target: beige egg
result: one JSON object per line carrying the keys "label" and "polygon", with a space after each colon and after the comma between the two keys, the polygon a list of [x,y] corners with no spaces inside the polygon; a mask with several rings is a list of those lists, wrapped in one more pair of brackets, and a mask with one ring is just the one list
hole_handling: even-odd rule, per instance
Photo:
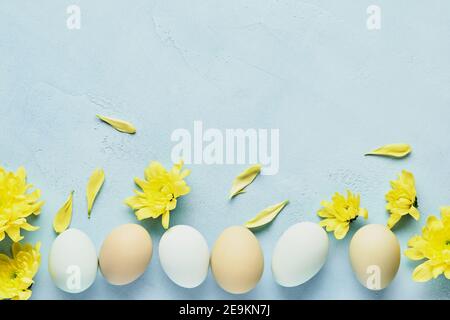
{"label": "beige egg", "polygon": [[393,232],[384,225],[370,224],[359,229],[354,235],[350,243],[349,252],[351,264],[354,272],[360,283],[367,288],[371,290],[380,290],[386,288],[394,278],[399,268],[400,262],[400,247],[398,239]]}
{"label": "beige egg", "polygon": [[211,266],[213,275],[220,287],[229,293],[238,294],[246,293],[254,288],[259,281],[262,275],[264,267],[264,263],[263,254],[259,242],[252,232],[242,226],[235,226],[225,229],[216,241],[211,254]]}
{"label": "beige egg", "polygon": [[125,224],[114,229],[107,237],[104,241],[100,251],[99,259],[99,263],[102,274],[106,278],[108,282],[114,285],[123,285],[131,283],[141,276],[145,271],[152,257],[152,240],[148,232],[142,227],[136,224]]}

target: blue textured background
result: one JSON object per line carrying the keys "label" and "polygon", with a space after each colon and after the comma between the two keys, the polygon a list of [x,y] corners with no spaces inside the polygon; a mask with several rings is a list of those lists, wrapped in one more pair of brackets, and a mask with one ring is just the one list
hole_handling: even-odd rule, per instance
{"label": "blue textured background", "polygon": [[[260,176],[245,194],[230,202],[226,198],[231,181],[245,166],[219,166],[191,165],[192,175],[187,179],[193,191],[180,202],[172,217],[172,224],[192,224],[206,236],[210,246],[225,227],[243,222],[268,205],[288,198],[291,202],[271,226],[257,233],[265,254],[265,273],[256,289],[238,298],[312,299],[323,298],[388,299],[407,298],[430,299],[450,299],[450,281],[441,278],[424,284],[413,283],[410,276],[416,264],[403,257],[398,275],[389,288],[377,294],[366,290],[355,279],[348,260],[348,243],[353,233],[364,221],[357,221],[344,241],[331,240],[329,259],[320,273],[305,285],[290,289],[280,287],[273,280],[270,268],[271,253],[277,239],[287,227],[298,221],[319,221],[315,214],[321,200],[330,198],[333,192],[348,189],[361,193],[363,206],[369,209],[369,222],[385,224],[387,217],[384,195],[389,189],[389,182],[404,168],[415,173],[422,217],[418,223],[406,217],[395,230],[404,251],[408,238],[419,232],[428,214],[439,214],[439,205],[450,205],[450,58],[450,1],[376,1],[382,10],[382,30],[373,32],[366,29],[366,8],[374,1],[275,1],[269,0],[195,1],[48,1],[0,0],[0,164],[11,171],[24,164],[29,174],[29,181],[41,190],[46,203],[41,216],[33,222],[42,228],[35,233],[26,233],[26,241],[43,241],[42,265],[33,288],[33,299],[69,299],[236,298],[219,289],[211,275],[199,288],[188,290],[177,287],[163,274],[156,251],[145,275],[132,285],[121,287],[110,286],[99,274],[95,283],[87,292],[77,295],[64,294],[53,285],[47,271],[48,250],[55,236],[51,224],[54,215],[72,189],[76,190],[72,226],[88,233],[98,249],[111,228],[136,219],[122,201],[134,190],[133,177],[140,176],[150,160],[157,159],[169,167],[171,147],[170,135],[175,128],[192,128],[194,120],[202,120],[207,128],[280,128],[280,171],[277,176]],[[89,221],[87,217],[84,189],[89,175],[98,165],[105,169],[106,181]],[[413,154],[402,161],[362,156],[371,148],[392,142],[409,142],[414,148]],[[121,134],[95,119],[96,113],[132,120],[139,130],[135,136]],[[66,6],[79,4],[82,12],[82,30],[71,31],[66,28]],[[143,225],[150,231],[156,247],[163,230],[159,222],[145,221]],[[4,241],[1,245],[4,252],[10,243]]]}

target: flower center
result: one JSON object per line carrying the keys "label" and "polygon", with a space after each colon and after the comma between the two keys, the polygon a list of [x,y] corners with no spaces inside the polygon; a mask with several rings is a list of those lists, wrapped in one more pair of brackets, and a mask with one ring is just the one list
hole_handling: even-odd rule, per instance
{"label": "flower center", "polygon": [[10,279],[16,279],[18,277],[18,273],[19,272],[16,271],[12,272],[12,273],[10,277],[12,278]]}
{"label": "flower center", "polygon": [[450,240],[446,240],[446,241],[445,245],[448,246],[450,246]]}

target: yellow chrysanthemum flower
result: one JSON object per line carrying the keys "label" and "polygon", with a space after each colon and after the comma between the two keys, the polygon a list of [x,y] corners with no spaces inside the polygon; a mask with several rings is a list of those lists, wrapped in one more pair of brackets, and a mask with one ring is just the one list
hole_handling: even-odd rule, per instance
{"label": "yellow chrysanthemum flower", "polygon": [[31,215],[38,215],[44,202],[38,201],[40,197],[40,190],[37,189],[30,193],[26,193],[33,186],[26,183],[26,170],[21,166],[16,173],[8,172],[0,166],[0,241],[4,239],[6,233],[15,243],[23,239],[20,233],[21,228],[28,231],[34,231],[39,228],[28,224],[26,218]]}
{"label": "yellow chrysanthemum flower", "polygon": [[343,239],[349,230],[350,223],[354,221],[359,215],[367,219],[368,215],[368,211],[364,208],[360,208],[360,198],[359,194],[354,195],[349,191],[347,191],[347,198],[336,192],[332,198],[332,202],[324,201],[320,202],[322,207],[317,213],[319,217],[326,218],[319,222],[320,226],[325,227],[327,232],[334,231],[335,239]]}
{"label": "yellow chrysanthemum flower", "polygon": [[34,283],[33,278],[36,274],[39,268],[41,259],[40,252],[40,243],[38,242],[34,247],[30,244],[21,245],[21,244],[17,242],[12,245],[12,249],[13,259],[4,254],[0,254],[0,299],[25,300],[30,299],[32,292],[30,289],[31,285]]}
{"label": "yellow chrysanthemum flower", "polygon": [[450,279],[450,207],[441,207],[441,220],[434,216],[428,217],[426,224],[422,230],[422,236],[415,236],[410,239],[408,243],[409,248],[405,251],[405,255],[412,260],[420,260],[427,259],[427,261],[417,266],[413,272],[413,280],[419,282],[425,282],[437,277],[443,273],[447,279]]}
{"label": "yellow chrysanthemum flower", "polygon": [[420,214],[417,208],[417,201],[414,177],[412,173],[405,170],[403,170],[399,176],[399,180],[390,181],[392,189],[386,194],[386,200],[388,203],[385,208],[391,213],[387,223],[388,227],[391,228],[400,220],[402,216],[409,214],[416,220],[420,219]]}
{"label": "yellow chrysanthemum flower", "polygon": [[135,214],[139,221],[140,220],[162,216],[162,225],[166,230],[169,226],[169,215],[171,210],[175,209],[178,197],[188,194],[191,190],[184,180],[190,173],[190,170],[181,170],[183,163],[182,161],[174,165],[171,171],[167,171],[159,162],[152,161],[145,171],[145,181],[135,177],[135,182],[143,191],[135,190],[136,195],[126,199],[125,203],[136,211]]}

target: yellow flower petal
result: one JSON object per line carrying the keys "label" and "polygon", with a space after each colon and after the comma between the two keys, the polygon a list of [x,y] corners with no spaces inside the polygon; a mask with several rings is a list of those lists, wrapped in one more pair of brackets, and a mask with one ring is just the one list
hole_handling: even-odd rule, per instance
{"label": "yellow flower petal", "polygon": [[146,204],[144,200],[139,196],[132,196],[127,198],[126,197],[125,204],[126,204],[130,207],[136,210],[140,209],[146,206]]}
{"label": "yellow flower petal", "polygon": [[73,201],[73,197],[74,191],[72,191],[64,204],[59,210],[54,219],[53,223],[53,227],[56,233],[61,233],[66,230],[69,226],[71,221],[72,215]]}
{"label": "yellow flower petal", "polygon": [[101,188],[103,184],[105,179],[105,175],[103,169],[96,169],[91,175],[88,182],[86,192],[88,208],[88,217],[90,218],[92,207],[97,195]]}
{"label": "yellow flower petal", "polygon": [[328,219],[321,220],[319,223],[320,226],[325,227],[327,232],[334,231],[340,222],[336,219],[332,218],[326,218]]}
{"label": "yellow flower petal", "polygon": [[409,247],[414,247],[418,245],[419,243],[423,241],[423,240],[421,236],[416,235],[409,239],[408,243],[407,243]]}
{"label": "yellow flower petal", "polygon": [[18,294],[18,296],[12,298],[12,300],[27,300],[31,297],[32,293],[32,291],[30,290],[23,290],[25,291],[20,291]]}
{"label": "yellow flower petal", "polygon": [[238,194],[242,193],[243,189],[245,189],[248,185],[252,183],[254,179],[258,176],[261,170],[262,166],[260,164],[256,164],[251,166],[244,171],[235,178],[232,185],[230,192],[230,199],[232,198]]}
{"label": "yellow flower petal", "polygon": [[427,219],[425,228],[428,229],[428,232],[434,232],[438,231],[444,227],[442,222],[435,216],[429,216]]}
{"label": "yellow flower petal", "polygon": [[339,240],[344,238],[347,233],[348,233],[349,229],[349,223],[340,223],[336,228],[334,231],[334,234],[335,238]]}
{"label": "yellow flower petal", "polygon": [[415,184],[415,180],[414,175],[410,172],[406,170],[402,170],[400,177],[400,181],[408,186],[414,186]]}
{"label": "yellow flower petal", "polygon": [[20,251],[21,249],[22,251],[22,247],[21,243],[17,242],[16,242],[12,245],[11,249],[13,256],[13,258],[17,256]]}
{"label": "yellow flower petal", "polygon": [[321,209],[317,212],[317,215],[322,218],[333,218],[334,216],[334,214],[332,210],[328,210],[327,208],[323,208]]}
{"label": "yellow flower petal", "polygon": [[417,282],[426,282],[433,278],[432,268],[429,262],[430,261],[427,261],[417,266],[413,272],[413,280]]}
{"label": "yellow flower petal", "polygon": [[359,213],[358,215],[363,217],[365,219],[369,218],[368,217],[368,210],[364,208],[360,208]]}
{"label": "yellow flower petal", "polygon": [[129,122],[122,120],[108,117],[99,115],[96,115],[99,119],[113,127],[115,129],[121,132],[132,134],[136,133],[136,130],[134,126]]}
{"label": "yellow flower petal", "polygon": [[236,196],[240,194],[243,194],[247,192],[246,190],[240,190],[242,191],[238,191],[235,195]]}
{"label": "yellow flower petal", "polygon": [[442,218],[450,218],[450,206],[444,206],[440,208]]}
{"label": "yellow flower petal", "polygon": [[25,180],[26,178],[26,172],[25,168],[21,166],[17,169],[16,174],[20,179]]}
{"label": "yellow flower petal", "polygon": [[27,223],[25,223],[21,225],[21,228],[27,231],[35,231],[39,229],[39,227],[37,226],[33,226]]}
{"label": "yellow flower petal", "polygon": [[448,265],[444,273],[445,277],[450,280],[450,265]]}
{"label": "yellow flower petal", "polygon": [[164,229],[168,229],[169,227],[169,223],[170,215],[168,210],[167,212],[162,215],[162,225]]}
{"label": "yellow flower petal", "polygon": [[389,229],[392,229],[397,223],[401,218],[402,216],[399,214],[394,213],[392,214],[391,214],[387,222],[387,225]]}
{"label": "yellow flower petal", "polygon": [[432,268],[432,272],[433,278],[436,278],[440,275],[446,270],[446,265],[444,264],[440,264],[442,265],[433,266]]}
{"label": "yellow flower petal", "polygon": [[419,250],[415,248],[410,248],[406,250],[405,251],[405,256],[412,260],[421,260],[425,258],[422,252]]}
{"label": "yellow flower petal", "polygon": [[420,216],[420,213],[413,205],[408,212],[416,221],[419,220]]}
{"label": "yellow flower petal", "polygon": [[141,208],[135,212],[136,216],[138,219],[139,220],[143,220],[149,218],[157,218],[154,213],[150,208]]}
{"label": "yellow flower petal", "polygon": [[266,208],[259,213],[253,218],[245,223],[245,227],[250,228],[248,229],[260,227],[269,223],[275,218],[278,214],[288,203],[288,201],[284,201]]}
{"label": "yellow flower petal", "polygon": [[21,241],[24,237],[20,235],[20,227],[14,226],[12,226],[8,228],[6,232],[13,242],[17,242]]}
{"label": "yellow flower petal", "polygon": [[410,153],[411,149],[410,145],[406,144],[400,144],[389,144],[376,149],[370,152],[365,154],[366,155],[370,155],[387,156],[391,157],[400,158],[404,157]]}

